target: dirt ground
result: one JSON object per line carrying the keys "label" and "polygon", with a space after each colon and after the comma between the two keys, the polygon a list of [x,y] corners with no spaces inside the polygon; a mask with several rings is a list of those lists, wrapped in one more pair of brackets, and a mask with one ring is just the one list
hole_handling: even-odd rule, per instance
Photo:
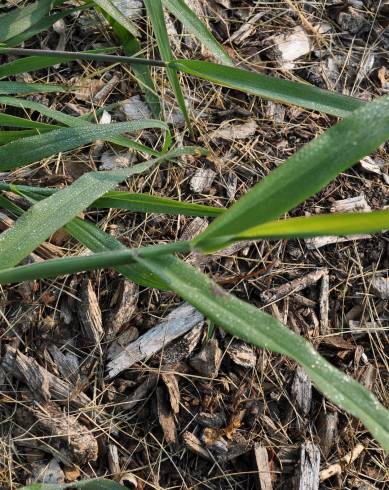
{"label": "dirt ground", "polygon": [[[251,347],[231,337],[183,304],[177,295],[134,285],[112,270],[16,285],[0,289],[0,431],[0,487],[7,489],[32,481],[73,481],[80,477],[105,477],[123,481],[131,489],[315,489],[310,476],[320,470],[320,489],[388,489],[388,476],[385,455],[363,426],[324,398],[295,363],[279,355]],[[385,233],[337,241],[289,241],[244,243],[206,260],[188,257],[228,290],[281,319],[289,327],[311,341],[324,357],[368,387],[388,407],[388,289],[379,285],[388,280],[389,235]],[[389,91],[389,2],[382,0],[251,1],[235,0],[188,0],[238,65],[278,77],[306,81],[323,88],[369,100]],[[182,75],[182,83],[194,123],[194,137],[189,136],[162,70],[152,72],[177,142],[184,144],[197,144],[211,150],[208,158],[185,158],[180,166],[158,169],[129,181],[120,188],[210,205],[227,207],[308,141],[336,122],[336,118],[262,100]],[[81,85],[79,92],[32,97],[51,107],[78,116],[105,107],[113,122],[148,112],[130,67],[81,61],[17,77],[21,80]],[[382,146],[370,159],[355,166],[289,215],[294,216],[346,210],[379,210],[389,206],[388,146]],[[193,237],[207,226],[208,219],[132,213],[115,210],[90,210],[84,216],[130,247]],[[61,186],[71,183],[84,172],[142,159],[101,142],[1,176],[5,181],[37,186]],[[74,51],[116,45],[107,24],[91,9],[65,18],[64,49]],[[176,324],[181,317],[188,328],[168,343],[163,336],[134,345],[133,363],[115,371],[116,363],[128,344],[150,332],[165,319]],[[172,47],[176,57],[212,59],[205,49],[168,16]],[[61,256],[88,252],[59,230],[40,255]],[[142,28],[145,57],[159,57],[143,10],[133,10],[134,21]],[[52,29],[27,42],[25,47],[56,49],[61,35]],[[294,60],[283,58],[283,51],[297,33],[307,52]],[[145,130],[140,141],[158,146],[158,135]],[[154,343],[158,344],[151,356],[141,352]],[[7,108],[8,113],[24,115],[18,110]]]}

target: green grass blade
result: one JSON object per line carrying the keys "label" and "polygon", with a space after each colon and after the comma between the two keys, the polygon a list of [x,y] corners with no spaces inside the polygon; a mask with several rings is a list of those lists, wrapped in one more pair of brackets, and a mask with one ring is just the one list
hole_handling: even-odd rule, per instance
{"label": "green grass blade", "polygon": [[24,214],[19,218],[13,226],[0,235],[0,269],[15,265],[22,260],[53,233],[65,225],[97,199],[121,182],[133,175],[138,174],[150,169],[162,161],[175,158],[185,154],[198,154],[199,149],[194,147],[184,147],[170,152],[156,159],[136,165],[130,168],[122,169],[109,172],[90,172],[83,175],[70,186],[35,204]]}
{"label": "green grass blade", "polygon": [[363,233],[375,233],[389,228],[389,211],[375,211],[367,213],[340,213],[336,214],[294,218],[266,223],[249,229],[235,237],[234,240],[251,239],[261,239],[263,238],[270,239],[304,238],[308,237],[334,235],[332,236],[342,236]]}
{"label": "green grass blade", "polygon": [[[6,63],[2,64],[0,67],[0,78],[10,77],[18,74],[27,72],[30,73],[41,69],[50,67],[63,62],[64,58],[60,56],[56,57],[34,56],[22,58]],[[72,59],[66,59],[66,62],[72,61]]]}
{"label": "green grass blade", "polygon": [[[75,117],[50,108],[38,102],[10,97],[0,96],[0,104],[8,105],[24,109],[30,109],[34,111],[37,111],[46,116],[67,126],[71,127],[92,126],[96,127],[97,126],[83,117]],[[140,143],[119,135],[111,138],[108,138],[107,141],[113,144],[148,154],[154,156],[160,156],[162,153]]]}
{"label": "green grass blade", "polygon": [[[174,58],[170,47],[168,34],[167,32],[161,0],[143,0],[151,20],[161,57],[165,62],[169,62]],[[177,74],[177,70],[173,67],[167,67],[167,75],[173,91],[177,100],[179,106],[184,116],[188,128],[191,130],[191,125],[189,116],[186,107],[185,101]]]}
{"label": "green grass blade", "polygon": [[19,490],[60,490],[71,489],[94,490],[125,490],[125,487],[112,480],[100,479],[102,480],[94,479],[90,479],[86,480],[77,481],[72,483],[58,484],[47,484],[35,483],[31,485],[20,487]]}
{"label": "green grass blade", "polygon": [[204,251],[208,249],[207,242],[225,236],[238,234],[250,228],[277,218],[319,191],[340,173],[348,168],[356,162],[373,151],[389,138],[389,96],[385,96],[365,105],[312,141],[303,147],[285,162],[254,187],[225,213],[214,221],[196,240],[197,246]]}
{"label": "green grass blade", "polygon": [[37,136],[27,138],[5,145],[0,148],[0,171],[10,170],[27,164],[39,161],[55,154],[73,149],[99,139],[108,139],[120,133],[137,131],[148,128],[154,128],[167,129],[166,124],[160,121],[154,120],[143,120],[133,122],[104,125],[85,125],[80,127],[59,129]]}
{"label": "green grass blade", "polygon": [[208,29],[207,27],[186,4],[184,0],[161,0],[165,6],[187,29],[194,36],[205,46],[212,52],[215,57],[227,66],[232,66],[233,64],[232,60],[227,54],[224,49]]}
{"label": "green grass blade", "polygon": [[0,16],[0,42],[3,43],[29,29],[35,24],[39,22],[49,11],[53,4],[53,0],[39,0],[32,4],[21,8],[16,8],[7,13]]}
{"label": "green grass blade", "polygon": [[40,134],[38,130],[19,130],[17,131],[0,131],[0,145],[3,145],[19,139],[36,135]]}
{"label": "green grass blade", "polygon": [[351,97],[324,90],[305,83],[294,82],[273,77],[258,73],[203,61],[189,60],[176,60],[169,64],[178,70],[208,81],[253,95],[291,105],[296,105],[308,109],[315,110],[341,117],[345,117],[366,103],[364,101]]}
{"label": "green grass blade", "polygon": [[111,17],[130,33],[137,37],[139,36],[139,31],[135,24],[122,14],[118,8],[109,0],[93,0],[93,3],[96,5],[107,14]]}
{"label": "green grass blade", "polygon": [[55,129],[59,128],[61,126],[48,124],[30,120],[31,119],[24,118],[2,113],[0,113],[0,127],[8,127],[31,128],[49,131]]}
{"label": "green grass blade", "polygon": [[23,95],[38,93],[59,93],[69,91],[66,87],[60,85],[48,84],[35,83],[15,82],[14,81],[8,82],[4,81],[0,81],[0,95],[25,94]]}
{"label": "green grass blade", "polygon": [[78,256],[56,259],[45,260],[45,261],[0,270],[0,284],[7,284],[16,283],[38,279],[55,278],[59,276],[111,267],[130,264],[136,262],[135,257],[139,256],[145,259],[151,257],[162,256],[174,253],[190,253],[190,242],[181,241],[160,245],[154,245],[133,249],[124,248],[105,252],[97,253],[87,256]]}
{"label": "green grass blade", "polygon": [[290,330],[273,317],[231,295],[194,268],[173,256],[169,255],[161,258],[136,259],[144,266],[164,280],[171,288],[215,323],[221,326],[232,335],[238,337],[251,344],[277,352],[293,359],[302,365],[318,389],[327,397],[340,407],[360,419],[384,449],[389,450],[389,413],[367,389],[337,369],[320,356],[310,343]]}

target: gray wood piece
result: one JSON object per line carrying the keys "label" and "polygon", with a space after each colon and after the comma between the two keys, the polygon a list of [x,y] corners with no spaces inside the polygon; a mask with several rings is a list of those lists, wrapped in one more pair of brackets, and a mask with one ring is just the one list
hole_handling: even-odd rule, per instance
{"label": "gray wood piece", "polygon": [[129,343],[123,351],[112,359],[107,365],[107,378],[112,379],[125,369],[127,369],[137,362],[148,358],[152,355],[159,351],[166,345],[175,339],[186,333],[204,320],[203,315],[192,306],[185,302],[169,314],[166,319],[151,329],[132,343]]}
{"label": "gray wood piece", "polygon": [[260,490],[272,490],[273,487],[271,477],[268,458],[268,454],[266,448],[256,443],[254,450],[255,458],[258,470],[258,474],[260,485]]}
{"label": "gray wood piece", "polygon": [[299,490],[319,490],[320,453],[319,448],[314,444],[310,442],[306,442],[301,446],[299,471],[298,478],[298,483],[296,487]]}

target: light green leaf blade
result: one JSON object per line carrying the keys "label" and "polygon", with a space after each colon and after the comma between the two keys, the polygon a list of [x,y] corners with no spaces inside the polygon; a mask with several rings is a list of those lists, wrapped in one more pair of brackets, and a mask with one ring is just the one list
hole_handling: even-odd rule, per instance
{"label": "light green leaf blade", "polygon": [[8,127],[31,128],[49,131],[49,130],[53,130],[58,128],[61,126],[43,123],[31,120],[27,118],[23,118],[3,113],[0,113],[0,127]]}
{"label": "light green leaf blade", "polygon": [[55,154],[73,149],[99,139],[108,139],[118,134],[125,132],[133,132],[148,128],[152,128],[167,129],[166,124],[160,121],[154,120],[141,120],[125,123],[120,123],[105,125],[84,125],[79,127],[59,129],[37,136],[27,138],[4,145],[0,149],[0,171],[10,170],[31,163],[36,162]]}
{"label": "light green leaf blade", "polygon": [[140,35],[138,29],[134,23],[121,13],[121,11],[113,4],[111,0],[93,0],[93,3],[99,7],[107,14],[132,34],[137,37]]}
{"label": "light green leaf blade", "polygon": [[32,136],[37,135],[39,134],[38,130],[19,130],[17,131],[0,131],[0,145],[3,145],[19,139]]}
{"label": "light green leaf blade", "polygon": [[[196,240],[196,245],[203,250],[209,250],[208,242],[225,236],[238,234],[252,227],[275,219],[288,211],[319,191],[340,173],[348,168],[356,162],[373,151],[389,138],[389,96],[385,96],[365,105],[312,141],[304,146],[285,162],[255,186],[225,213],[214,221]],[[223,242],[218,245],[223,247]]]}
{"label": "light green leaf blade", "polygon": [[170,152],[156,159],[136,165],[130,168],[122,169],[109,172],[90,172],[83,175],[70,186],[35,204],[23,215],[15,223],[12,227],[0,234],[0,269],[16,265],[52,234],[69,222],[93,202],[119,183],[133,175],[146,171],[162,161],[178,157],[184,154],[198,154],[199,148],[185,147]]}
{"label": "light green leaf blade", "polygon": [[36,56],[30,56],[28,57],[20,58],[4,64],[0,65],[0,78],[10,77],[18,74],[27,72],[30,73],[41,69],[50,67],[60,63],[72,61],[72,60],[67,58],[64,60],[64,58],[60,56],[56,57]]}
{"label": "light green leaf blade", "polygon": [[366,103],[361,100],[347,96],[343,96],[335,92],[326,91],[305,83],[293,82],[250,71],[203,61],[189,60],[177,60],[170,63],[171,67],[186,73],[214,83],[250,94],[290,105],[296,105],[308,109],[315,110],[341,117],[345,117]]}
{"label": "light green leaf blade", "polygon": [[302,365],[318,389],[327,397],[340,407],[360,419],[385,450],[389,450],[389,413],[368,390],[353,379],[347,376],[329,363],[314,349],[312,345],[283,325],[275,318],[242,301],[228,293],[200,272],[170,254],[160,258],[136,259],[144,266],[164,280],[167,284],[183,298],[194,306],[211,320],[222,327],[232,335],[238,337],[251,344],[277,352],[293,359]]}
{"label": "light green leaf blade", "polygon": [[68,89],[61,85],[47,84],[36,83],[12,82],[0,81],[0,95],[22,94],[26,95],[36,93],[57,93],[66,92]]}
{"label": "light green leaf blade", "polygon": [[270,222],[248,229],[233,238],[234,240],[253,239],[258,239],[262,238],[271,239],[303,238],[332,235],[335,236],[342,236],[363,233],[375,233],[389,228],[389,211],[376,211],[365,213],[341,213],[326,215],[321,215],[306,217],[300,217]]}
{"label": "light green leaf blade", "polygon": [[[161,57],[165,62],[169,62],[174,58],[170,47],[168,34],[167,32],[161,0],[143,0],[152,23],[154,32]],[[187,126],[191,131],[191,125],[189,116],[187,111],[184,97],[181,88],[176,69],[173,67],[167,67],[167,75],[172,88],[180,108],[184,116]]]}
{"label": "light green leaf blade", "polygon": [[89,479],[87,480],[83,480],[70,483],[60,484],[45,484],[37,483],[30,485],[22,487],[18,490],[62,490],[74,488],[85,490],[121,490],[125,489],[125,487],[112,480],[100,479],[102,480],[94,479]]}
{"label": "light green leaf blade", "polygon": [[187,28],[189,32],[193,35],[205,46],[212,52],[215,57],[227,66],[232,66],[233,64],[232,60],[227,54],[224,49],[211,33],[206,26],[187,5],[184,0],[162,0],[167,9]]}

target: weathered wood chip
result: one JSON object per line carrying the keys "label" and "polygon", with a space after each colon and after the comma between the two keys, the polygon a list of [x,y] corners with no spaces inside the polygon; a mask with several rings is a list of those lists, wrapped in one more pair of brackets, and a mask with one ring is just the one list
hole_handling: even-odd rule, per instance
{"label": "weathered wood chip", "polygon": [[203,324],[199,323],[184,336],[164,348],[163,352],[154,356],[157,360],[159,365],[161,363],[163,366],[176,365],[183,361],[188,359],[198,344],[202,335],[203,329]]}
{"label": "weathered wood chip", "polygon": [[127,345],[120,354],[117,355],[107,364],[108,378],[112,378],[116,376],[125,369],[127,369],[137,362],[149,357],[159,351],[170,342],[184,334],[203,321],[203,315],[190,305],[184,303],[169,314],[166,319],[151,329],[135,341]]}
{"label": "weathered wood chip", "polygon": [[371,285],[371,289],[376,295],[382,299],[389,299],[389,277],[385,277],[376,275],[372,278],[370,285]]}
{"label": "weathered wood chip", "polygon": [[374,161],[371,157],[368,156],[364,158],[359,162],[361,168],[368,173],[372,173],[377,175],[381,175],[382,174],[381,167],[379,164]]}
{"label": "weathered wood chip", "polygon": [[211,169],[199,168],[195,172],[190,181],[190,187],[193,192],[198,193],[208,192],[212,185],[214,179],[217,173]]}
{"label": "weathered wood chip", "polygon": [[48,349],[60,373],[65,380],[68,380],[72,383],[76,384],[79,380],[79,366],[78,357],[74,353],[70,352],[63,353],[57,346],[53,344]]}
{"label": "weathered wood chip", "polygon": [[228,355],[235,364],[248,368],[256,368],[257,357],[254,348],[242,341],[238,340],[234,340],[228,345],[227,352]]}
{"label": "weathered wood chip", "polygon": [[218,138],[230,141],[238,140],[242,139],[246,139],[254,135],[257,129],[257,124],[255,120],[250,120],[246,122],[241,124],[228,124],[212,132],[206,137],[213,140]]}
{"label": "weathered wood chip", "polygon": [[271,477],[268,457],[268,453],[266,448],[258,444],[257,443],[254,447],[255,458],[258,470],[258,474],[260,483],[260,490],[272,490],[272,481]]}
{"label": "weathered wood chip", "polygon": [[309,37],[302,27],[297,26],[288,33],[283,34],[272,37],[271,40],[273,44],[273,50],[277,59],[279,60],[282,69],[293,69],[295,65],[294,61],[303,56],[311,52],[313,47]]}
{"label": "weathered wood chip", "polygon": [[45,462],[33,463],[32,466],[31,483],[57,484],[65,483],[65,475],[58,462],[54,457],[49,462]]}
{"label": "weathered wood chip", "polygon": [[116,476],[120,474],[121,470],[119,458],[118,448],[116,444],[110,443],[108,445],[108,464],[110,472],[113,476]]}
{"label": "weathered wood chip", "polygon": [[222,413],[209,413],[201,412],[197,415],[196,420],[196,422],[201,425],[205,427],[209,427],[213,429],[219,429],[224,425],[226,424],[226,419],[224,414]]}
{"label": "weathered wood chip", "polygon": [[161,377],[167,389],[169,395],[170,403],[171,408],[174,414],[178,414],[180,409],[180,394],[178,382],[178,379],[176,375],[172,373],[161,373]]}
{"label": "weathered wood chip", "polygon": [[318,433],[319,441],[320,448],[324,457],[328,456],[334,443],[337,432],[338,418],[338,412],[328,413],[321,411],[318,422]]}
{"label": "weathered wood chip", "polygon": [[335,236],[320,236],[312,238],[305,239],[305,242],[309,250],[313,250],[329,245],[347,242],[356,240],[369,239],[373,236],[369,234],[356,234],[352,235],[343,237]]}
{"label": "weathered wood chip", "polygon": [[185,227],[181,235],[181,240],[192,240],[202,232],[208,227],[208,223],[207,219],[199,217],[196,217]]}
{"label": "weathered wood chip", "polygon": [[213,378],[217,377],[222,357],[222,350],[219,348],[217,339],[211,339],[203,346],[199,353],[192,358],[189,362],[194,369],[203,376],[209,378]]}
{"label": "weathered wood chip", "polygon": [[108,316],[105,322],[105,327],[107,334],[109,337],[117,334],[122,328],[122,327],[128,323],[137,311],[137,304],[139,293],[139,286],[129,280],[122,280],[115,293],[115,297],[117,297],[116,305],[113,311]]}
{"label": "weathered wood chip", "polygon": [[363,212],[370,212],[371,208],[367,202],[364,193],[360,195],[352,198],[350,198],[334,201],[331,206],[330,211],[334,213]]}
{"label": "weathered wood chip", "polygon": [[88,340],[91,341],[94,346],[100,346],[100,341],[104,333],[102,325],[102,315],[98,300],[90,279],[85,278],[81,286],[80,297],[81,301],[77,303],[77,311],[79,319]]}
{"label": "weathered wood chip", "polygon": [[213,459],[207,450],[203,447],[201,442],[199,438],[194,434],[188,431],[185,431],[182,436],[183,443],[184,443],[187,448],[188,449],[192,452],[208,460],[213,461]]}
{"label": "weathered wood chip", "polygon": [[139,403],[145,402],[150,392],[156,387],[158,380],[158,376],[154,374],[150,374],[134,391],[128,398],[126,401],[120,404],[121,409],[130,410],[130,411]]}
{"label": "weathered wood chip", "polygon": [[111,79],[107,82],[105,82],[104,86],[94,95],[93,100],[94,103],[98,103],[105,100],[113,90],[120,81],[119,75],[115,74],[114,74]]}
{"label": "weathered wood chip", "polygon": [[328,269],[324,268],[322,269],[318,269],[304,276],[295,279],[287,283],[282,285],[277,288],[269,289],[268,291],[264,291],[261,295],[263,301],[269,302],[273,302],[278,300],[288,295],[302,290],[314,284],[324,276],[322,275],[328,274]]}
{"label": "weathered wood chip", "polygon": [[357,444],[353,449],[353,450],[341,458],[340,462],[331,465],[321,471],[320,472],[320,483],[328,479],[337,474],[341,474],[344,469],[354,461],[358,458],[365,448],[362,444]]}
{"label": "weathered wood chip", "polygon": [[152,115],[151,111],[146,103],[141,99],[139,95],[137,95],[126,100],[122,101],[120,105],[121,109],[128,120],[136,120],[151,119]]}
{"label": "weathered wood chip", "polygon": [[302,417],[306,417],[310,410],[312,399],[312,384],[310,379],[302,367],[298,366],[296,370],[295,374],[291,388],[291,394],[294,406],[296,407]]}
{"label": "weathered wood chip", "polygon": [[320,295],[320,301],[319,305],[320,309],[320,334],[325,336],[328,332],[329,328],[329,276],[328,272],[323,275],[321,282]]}
{"label": "weathered wood chip", "polygon": [[229,40],[230,42],[241,43],[251,35],[260,25],[259,21],[266,13],[265,11],[261,11],[250,17],[247,21],[243,23],[239,29],[238,29],[231,35]]}
{"label": "weathered wood chip", "polygon": [[300,490],[318,490],[319,486],[320,455],[319,448],[314,444],[310,442],[305,442],[301,447],[300,460],[297,489]]}
{"label": "weathered wood chip", "polygon": [[158,387],[156,392],[157,398],[157,409],[159,422],[163,431],[165,439],[168,444],[177,444],[177,434],[175,422],[169,406],[165,396],[164,390],[162,387]]}
{"label": "weathered wood chip", "polygon": [[100,171],[112,170],[120,168],[125,168],[130,166],[136,162],[137,158],[135,154],[131,152],[128,152],[124,154],[115,154],[111,152],[104,152],[101,156],[101,163],[99,167]]}

